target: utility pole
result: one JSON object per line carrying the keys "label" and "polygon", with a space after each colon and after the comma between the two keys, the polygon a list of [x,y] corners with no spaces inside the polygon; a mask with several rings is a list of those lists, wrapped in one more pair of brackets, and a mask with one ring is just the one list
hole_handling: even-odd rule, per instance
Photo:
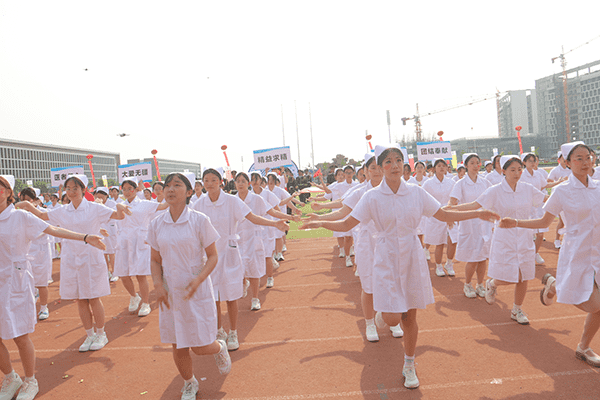
{"label": "utility pole", "polygon": [[311,144],[311,156],[313,170],[315,168],[314,157],[314,145],[313,141],[312,122],[311,111],[310,102],[308,103],[309,109],[309,122],[310,126]]}
{"label": "utility pole", "polygon": [[284,147],[285,145],[285,138],[284,125],[283,108],[283,104],[281,104],[281,109],[282,127],[283,145]]}
{"label": "utility pole", "polygon": [[298,124],[297,111],[296,104],[296,100],[294,100],[295,113],[296,123],[297,142],[298,152],[298,167],[299,169],[301,164],[300,161],[300,148],[299,137]]}

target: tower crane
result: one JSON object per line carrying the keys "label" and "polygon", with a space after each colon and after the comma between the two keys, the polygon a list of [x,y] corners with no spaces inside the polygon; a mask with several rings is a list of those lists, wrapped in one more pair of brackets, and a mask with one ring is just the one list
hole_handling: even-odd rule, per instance
{"label": "tower crane", "polygon": [[569,113],[568,92],[568,88],[566,68],[566,64],[567,64],[565,56],[566,55],[588,44],[594,40],[600,37],[599,35],[580,45],[566,52],[564,50],[564,46],[561,47],[562,52],[559,56],[551,58],[552,64],[558,59],[560,59],[562,69],[563,81],[563,85],[565,112],[565,121],[567,138],[567,142],[571,142],[571,136],[570,117]]}

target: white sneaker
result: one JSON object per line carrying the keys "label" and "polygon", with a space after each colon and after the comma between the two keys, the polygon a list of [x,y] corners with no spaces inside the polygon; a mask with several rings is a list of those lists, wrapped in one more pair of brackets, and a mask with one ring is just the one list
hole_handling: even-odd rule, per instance
{"label": "white sneaker", "polygon": [[446,274],[442,265],[443,264],[436,264],[436,272],[435,272],[438,277],[444,277]]}
{"label": "white sneaker", "polygon": [[359,277],[359,275],[358,268],[356,268],[354,272],[354,276]]}
{"label": "white sneaker", "polygon": [[100,335],[96,335],[96,338],[92,344],[91,343],[90,350],[92,351],[96,351],[102,349],[107,343],[108,345],[108,340],[106,334],[107,333],[104,333]]}
{"label": "white sneaker", "polygon": [[149,315],[151,312],[151,308],[149,304],[147,303],[142,303],[140,308],[138,314],[139,317],[143,317]]}
{"label": "white sneaker", "polygon": [[345,255],[345,251],[344,248],[341,248],[339,254],[338,258],[339,256],[339,258],[343,258],[347,255]]}
{"label": "white sneaker", "polygon": [[560,249],[562,244],[560,240],[555,240],[554,243],[554,245],[556,249]]}
{"label": "white sneaker", "polygon": [[454,277],[455,276],[455,272],[453,268],[453,264],[452,260],[447,260],[447,261],[444,267],[448,276]]}
{"label": "white sneaker", "polygon": [[280,252],[276,254],[275,259],[278,261],[285,261],[285,260],[281,252]]}
{"label": "white sneaker", "polygon": [[38,315],[38,319],[41,320],[45,320],[49,318],[49,310],[47,309],[44,310],[39,312]]}
{"label": "white sneaker", "polygon": [[248,289],[248,288],[250,285],[250,283],[248,279],[244,279],[243,288],[243,298],[247,297]]}
{"label": "white sneaker", "polygon": [[485,298],[486,288],[485,290],[484,284],[477,284],[475,289],[476,295],[482,298]]}
{"label": "white sneaker", "polygon": [[216,354],[214,356],[220,374],[228,374],[231,369],[231,359],[228,353],[227,344],[221,340],[216,341],[219,343],[221,347],[220,351]]}
{"label": "white sneaker", "polygon": [[350,249],[349,254],[351,256],[355,256],[354,245],[352,245]]}
{"label": "white sneaker", "polygon": [[110,282],[114,282],[113,283],[118,281],[119,280],[119,276],[114,275],[110,278]]}
{"label": "white sneaker", "polygon": [[87,336],[85,340],[81,346],[79,348],[79,352],[85,352],[89,351],[91,346],[94,342],[95,341],[97,336],[95,335],[91,335],[93,336]]}
{"label": "white sneaker", "polygon": [[16,400],[33,400],[39,391],[38,381],[34,378],[30,378],[24,380]]}
{"label": "white sneaker", "polygon": [[274,285],[274,279],[273,277],[269,277],[267,278],[266,287],[268,288],[272,288]]}
{"label": "white sneaker", "polygon": [[280,266],[280,265],[277,260],[274,260],[276,259],[272,257],[271,259],[272,261],[273,266],[273,270],[277,270]]}
{"label": "white sneaker", "polygon": [[418,388],[419,386],[419,381],[416,375],[416,371],[414,366],[404,366],[403,369],[402,373],[405,379],[404,386],[407,388],[411,389]]}
{"label": "white sneaker", "polygon": [[182,391],[182,393],[181,400],[196,400],[198,391],[199,389],[199,385],[197,380],[194,380],[194,381],[184,384],[184,386],[181,391]]}
{"label": "white sneaker", "polygon": [[225,342],[227,339],[227,334],[223,328],[219,328],[216,336],[216,340]]}
{"label": "white sneaker", "polygon": [[425,254],[426,256],[426,258],[429,262],[430,258],[430,253],[429,249],[424,249]]}
{"label": "white sneaker", "polygon": [[383,319],[382,314],[381,312],[376,312],[375,320],[375,324],[377,327],[378,328],[382,329],[386,327],[387,327],[387,325]]}
{"label": "white sneaker", "polygon": [[345,260],[346,267],[351,267],[353,266],[353,262],[351,256],[346,256],[346,262]]}
{"label": "white sneaker", "polygon": [[230,331],[228,336],[227,339],[227,350],[230,351],[234,351],[238,349],[239,349],[239,343],[238,339],[237,332],[234,332]]}
{"label": "white sneaker", "polygon": [[520,309],[516,311],[514,310],[515,309],[511,310],[511,319],[512,319],[518,322],[519,324],[524,325],[528,325],[529,321],[526,314]]}
{"label": "white sneaker", "polygon": [[257,298],[253,298],[252,301],[251,306],[251,310],[260,310],[261,308],[260,300]]}
{"label": "white sneaker", "polygon": [[491,283],[492,279],[488,279],[486,282],[486,291],[485,296],[486,302],[491,305],[495,302],[496,294],[496,286],[492,286]]}
{"label": "white sneaker", "polygon": [[550,291],[552,284],[557,280],[550,274],[548,273],[543,276],[542,280],[542,284],[544,284],[544,288],[541,290],[540,295],[540,299],[543,305],[549,306],[550,305],[556,300],[556,295],[551,298],[548,297],[549,289]]}
{"label": "white sneaker", "polygon": [[0,399],[5,400],[11,400],[19,389],[23,384],[23,382],[19,376],[14,371],[11,376],[7,378],[4,378],[0,392]]}
{"label": "white sneaker", "polygon": [[589,348],[585,350],[581,349],[581,348],[580,344],[578,344],[576,352],[576,357],[587,362],[590,365],[594,367],[600,367],[600,357],[590,348]]}
{"label": "white sneaker", "polygon": [[287,250],[286,244],[283,244],[282,248],[282,252],[286,252]]}
{"label": "white sneaker", "polygon": [[130,313],[134,313],[138,308],[141,301],[141,298],[137,292],[135,297],[130,297],[130,301],[128,309]]}
{"label": "white sneaker", "polygon": [[379,341],[379,335],[378,337],[377,327],[374,325],[367,325],[366,328],[366,336],[367,340],[371,342],[375,342]]}
{"label": "white sneaker", "polygon": [[473,287],[470,283],[465,283],[463,289],[464,293],[467,298],[476,298],[477,296],[476,290]]}
{"label": "white sneaker", "polygon": [[400,324],[399,324],[395,326],[390,326],[390,331],[392,332],[392,336],[395,338],[399,338],[403,337],[404,333],[402,329]]}
{"label": "white sneaker", "polygon": [[545,260],[541,257],[539,253],[536,253],[535,260],[536,264],[544,264],[545,262]]}

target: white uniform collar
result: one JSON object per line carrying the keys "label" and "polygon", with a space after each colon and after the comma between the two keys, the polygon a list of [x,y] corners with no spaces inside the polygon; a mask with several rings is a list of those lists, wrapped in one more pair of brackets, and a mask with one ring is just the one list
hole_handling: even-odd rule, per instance
{"label": "white uniform collar", "polygon": [[9,215],[12,213],[15,208],[13,204],[11,204],[1,213],[0,214],[0,220],[4,220],[8,219]]}
{"label": "white uniform collar", "polygon": [[404,195],[408,194],[408,186],[405,182],[400,184],[399,188],[397,192],[398,193],[394,193],[387,184],[385,177],[384,177],[378,188],[380,188],[381,192],[386,195]]}
{"label": "white uniform collar", "polygon": [[83,198],[78,208],[76,209],[73,204],[73,202],[70,202],[67,206],[66,211],[71,212],[80,211],[84,211],[88,208],[88,204],[89,202],[87,199]]}
{"label": "white uniform collar", "polygon": [[190,212],[191,214],[190,208],[186,206],[176,222],[173,221],[170,211],[166,212],[165,214],[164,221],[169,224],[178,224],[187,222],[189,220]]}
{"label": "white uniform collar", "polygon": [[505,177],[501,182],[501,186],[504,191],[510,193],[517,193],[522,191],[523,183],[522,185],[520,181],[521,180],[517,181],[516,187],[514,192],[507,182]]}

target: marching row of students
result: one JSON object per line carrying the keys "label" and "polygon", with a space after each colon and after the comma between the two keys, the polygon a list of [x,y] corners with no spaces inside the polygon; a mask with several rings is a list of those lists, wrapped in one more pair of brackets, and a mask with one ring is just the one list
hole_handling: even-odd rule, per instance
{"label": "marching row of students", "polygon": [[[35,355],[29,335],[35,328],[34,276],[27,255],[29,243],[43,233],[68,239],[62,245],[60,298],[76,300],[87,337],[79,351],[98,350],[109,342],[104,329],[104,309],[100,298],[110,294],[108,270],[101,250],[107,249],[100,236],[74,232],[98,232],[112,220],[120,220],[114,273],[120,277],[131,296],[130,309],[143,315],[148,304],[149,284],[146,277],[151,274],[158,299],[161,341],[172,344],[175,364],[184,380],[183,399],[195,398],[199,385],[193,375],[190,351],[200,355],[214,354],[220,373],[228,373],[232,365],[227,351],[237,349],[237,301],[250,286],[253,310],[261,309],[257,297],[259,277],[266,275],[272,288],[273,254],[281,253],[284,233],[287,227],[284,221],[295,218],[276,209],[295,199],[286,192],[277,195],[277,174],[268,174],[268,189],[261,186],[263,178],[260,174],[236,175],[237,196],[228,195],[221,190],[222,170],[206,169],[201,183],[206,193],[189,204],[195,193],[196,178],[190,173],[171,173],[158,190],[162,202],[141,201],[136,181],[126,180],[121,186],[125,199],[112,207],[83,200],[87,184],[85,176],[71,176],[65,183],[69,206],[43,212],[25,200],[14,205],[10,177],[0,177],[0,233],[19,231],[15,236],[2,235],[0,272],[5,275],[2,297],[18,299],[0,308],[0,339],[15,339],[25,370],[25,383],[12,369],[5,344],[0,341],[1,368],[5,376],[1,394],[10,399],[20,389],[18,399],[33,398],[38,390],[34,375]],[[435,175],[426,179],[424,164],[416,163],[415,185],[407,183],[402,152],[395,146],[379,147],[361,170],[367,180],[357,185],[352,182],[353,168],[342,172],[338,186],[323,187],[341,210],[325,216],[311,215],[303,229],[322,227],[343,233],[339,241],[341,257],[348,255],[355,237],[357,271],[362,285],[362,305],[367,325],[367,340],[379,340],[376,327],[389,326],[394,336],[404,336],[405,361],[403,371],[406,388],[419,387],[414,360],[418,332],[417,311],[434,302],[432,286],[420,232],[426,245],[435,245],[436,275],[455,275],[451,262],[457,244],[456,258],[466,262],[465,296],[482,296],[493,304],[498,285],[515,284],[515,302],[510,317],[523,324],[529,322],[521,309],[528,281],[533,279],[535,270],[535,245],[531,238],[531,229],[545,229],[561,211],[568,225],[559,259],[557,279],[545,275],[541,301],[549,305],[553,300],[576,305],[589,313],[577,356],[598,367],[600,359],[588,346],[600,326],[600,294],[593,275],[600,268],[598,214],[594,206],[600,198],[600,187],[591,177],[593,151],[581,143],[563,145],[566,163],[574,177],[557,187],[545,204],[543,217],[534,219],[546,197],[541,189],[521,180],[524,162],[517,156],[502,156],[493,162],[501,167],[503,179],[495,185],[477,175],[482,161],[474,153],[464,157],[467,175],[456,182],[448,177],[444,160],[434,162]],[[221,317],[220,300],[228,304],[229,334]],[[490,261],[489,278],[482,288],[488,257]],[[478,285],[474,289],[469,282],[477,272]],[[445,244],[449,263],[441,264]],[[491,221],[503,218],[492,232]],[[136,293],[132,277],[136,277],[140,291]],[[15,318],[16,313],[28,317]],[[449,224],[462,221],[457,227]]]}

